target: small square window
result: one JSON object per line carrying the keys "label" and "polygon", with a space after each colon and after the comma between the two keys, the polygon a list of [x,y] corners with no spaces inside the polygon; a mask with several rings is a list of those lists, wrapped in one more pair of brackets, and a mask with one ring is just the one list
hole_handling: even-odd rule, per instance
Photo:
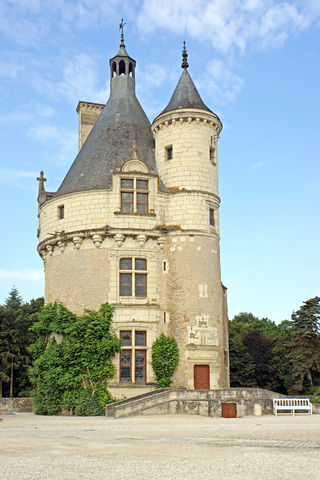
{"label": "small square window", "polygon": [[145,271],[146,270],[146,266],[147,264],[145,259],[136,259],[135,262],[135,269],[137,270],[141,270]]}
{"label": "small square window", "polygon": [[214,226],[215,224],[214,213],[214,209],[210,208],[209,211],[209,221],[210,225]]}
{"label": "small square window", "polygon": [[135,345],[138,346],[146,346],[146,332],[144,331],[136,331],[135,334]]}
{"label": "small square window", "polygon": [[125,346],[131,346],[131,331],[120,331],[120,337],[122,340],[122,345]]}
{"label": "small square window", "polygon": [[121,179],[121,188],[124,188],[133,189],[133,179]]}
{"label": "small square window", "polygon": [[173,150],[172,146],[168,146],[167,148],[166,146],[166,158],[167,160],[171,160],[173,157]]}
{"label": "small square window", "polygon": [[60,205],[62,206],[58,206],[58,219],[64,219],[64,205]]}
{"label": "small square window", "polygon": [[137,179],[137,189],[140,190],[148,190],[148,180],[141,180]]}
{"label": "small square window", "polygon": [[130,258],[124,258],[120,260],[120,270],[132,270],[132,259]]}

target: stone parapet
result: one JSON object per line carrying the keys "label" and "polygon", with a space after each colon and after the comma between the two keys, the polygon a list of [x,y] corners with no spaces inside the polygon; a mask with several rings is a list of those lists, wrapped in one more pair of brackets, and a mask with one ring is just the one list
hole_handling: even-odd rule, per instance
{"label": "stone parapet", "polygon": [[116,418],[134,415],[175,414],[195,414],[205,416],[222,417],[222,403],[232,403],[236,404],[236,417],[251,415],[257,415],[272,414],[272,398],[285,398],[285,396],[271,391],[257,388],[229,388],[231,389],[213,390],[193,390],[179,389],[157,390],[147,394],[111,404],[106,406],[106,416],[111,416]]}

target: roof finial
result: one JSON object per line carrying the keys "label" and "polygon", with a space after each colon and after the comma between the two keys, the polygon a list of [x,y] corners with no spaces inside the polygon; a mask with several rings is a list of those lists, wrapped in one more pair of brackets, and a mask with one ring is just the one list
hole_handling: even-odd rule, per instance
{"label": "roof finial", "polygon": [[126,22],[125,24],[122,17],[121,22],[119,26],[119,30],[121,30],[121,41],[120,48],[121,46],[125,47],[124,43],[124,39],[123,28],[126,24]]}
{"label": "roof finial", "polygon": [[189,65],[187,61],[187,58],[188,56],[185,44],[185,41],[184,41],[182,57],[182,64],[181,66],[183,69],[187,69]]}

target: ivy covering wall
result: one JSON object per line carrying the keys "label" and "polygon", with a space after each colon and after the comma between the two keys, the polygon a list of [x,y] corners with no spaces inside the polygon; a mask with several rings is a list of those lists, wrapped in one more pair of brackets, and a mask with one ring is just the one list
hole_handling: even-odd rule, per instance
{"label": "ivy covering wall", "polygon": [[33,366],[30,371],[30,378],[33,385],[33,399],[36,413],[44,415],[58,414],[62,409],[69,410],[78,415],[103,415],[105,406],[113,400],[107,388],[107,381],[112,378],[115,372],[112,360],[116,352],[120,351],[121,341],[111,329],[113,309],[109,304],[102,304],[99,311],[87,311],[81,316],[75,315],[62,305],[57,303],[47,305],[42,309],[39,315],[39,321],[34,324],[32,329],[37,336],[37,340],[30,348],[34,361]]}
{"label": "ivy covering wall", "polygon": [[156,376],[157,385],[161,388],[165,388],[169,387],[172,383],[171,379],[178,365],[179,359],[179,351],[177,343],[175,339],[171,337],[161,334],[159,338],[154,341],[152,348],[152,366]]}

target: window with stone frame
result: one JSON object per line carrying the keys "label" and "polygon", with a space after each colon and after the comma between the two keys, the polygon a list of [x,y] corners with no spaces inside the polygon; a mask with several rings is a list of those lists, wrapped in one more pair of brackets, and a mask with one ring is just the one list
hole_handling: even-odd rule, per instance
{"label": "window with stone frame", "polygon": [[173,157],[173,149],[172,145],[165,147],[165,150],[166,160],[171,160]]}
{"label": "window with stone frame", "polygon": [[147,260],[142,258],[121,258],[119,266],[119,290],[120,296],[125,296],[146,297],[147,293]]}
{"label": "window with stone frame", "polygon": [[133,178],[121,178],[121,213],[128,213],[147,214],[149,209],[148,207],[149,185],[149,181],[145,179]]}
{"label": "window with stone frame", "polygon": [[136,331],[128,330],[124,330],[120,332],[120,337],[122,340],[122,348],[120,354],[120,366],[119,364],[120,380],[121,383],[146,383],[146,344],[146,331],[134,330]]}
{"label": "window with stone frame", "polygon": [[65,212],[64,205],[60,205],[59,207],[58,205],[58,211],[57,216],[58,214],[58,219],[64,219]]}
{"label": "window with stone frame", "polygon": [[209,210],[209,223],[211,226],[215,226],[214,210],[215,209],[211,208]]}

